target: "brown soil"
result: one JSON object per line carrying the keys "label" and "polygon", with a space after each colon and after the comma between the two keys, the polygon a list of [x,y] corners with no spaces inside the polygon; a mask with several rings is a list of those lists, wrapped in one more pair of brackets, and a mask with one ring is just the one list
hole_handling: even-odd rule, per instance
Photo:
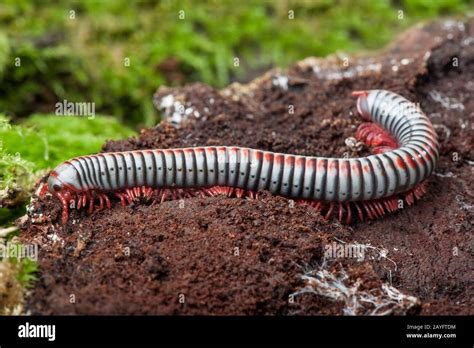
{"label": "brown soil", "polygon": [[[474,154],[474,20],[464,22],[446,21],[411,29],[385,51],[376,55],[349,59],[349,66],[345,68],[343,58],[334,56],[323,60],[308,58],[283,72],[273,70],[247,85],[233,84],[221,92],[199,83],[176,89],[161,88],[154,97],[157,106],[169,94],[193,112],[178,128],[166,122],[142,131],[138,137],[104,144],[103,151],[211,145],[236,145],[301,155],[348,156],[367,155],[369,149],[351,150],[345,144],[345,139],[354,135],[359,120],[350,91],[377,88],[391,90],[419,103],[434,123],[442,144],[441,157],[435,174],[431,177],[429,193],[416,204],[382,219],[345,226],[335,221],[326,222],[309,206],[293,206],[291,201],[265,193],[260,200],[217,197],[155,203],[142,203],[123,208],[116,204],[110,210],[94,212],[90,217],[84,212],[73,212],[66,227],[60,224],[60,204],[52,197],[31,202],[28,220],[22,224],[22,241],[40,243],[39,279],[28,301],[28,309],[35,314],[310,314],[341,315],[345,303],[307,292],[292,299],[291,294],[306,286],[300,276],[308,270],[325,268],[332,271],[336,264],[348,274],[347,284],[361,283],[360,290],[372,291],[389,282],[401,292],[419,298],[418,305],[393,312],[397,314],[473,314],[472,291],[472,234],[474,191],[472,182]],[[369,244],[387,252],[385,259],[373,254],[360,262],[350,258],[324,259],[325,246],[335,241]],[[288,89],[274,84],[277,73],[288,77]],[[289,105],[294,105],[294,113],[289,112]]]}

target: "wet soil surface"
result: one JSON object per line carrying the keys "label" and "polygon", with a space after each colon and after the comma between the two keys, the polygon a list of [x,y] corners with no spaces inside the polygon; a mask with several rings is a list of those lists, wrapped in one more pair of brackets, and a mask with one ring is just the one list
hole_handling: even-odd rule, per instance
{"label": "wet soil surface", "polygon": [[[103,152],[124,150],[214,145],[235,145],[294,154],[339,157],[368,155],[369,148],[349,148],[345,140],[353,136],[359,123],[351,91],[376,88],[391,90],[419,103],[436,127],[441,143],[441,157],[427,194],[414,205],[380,219],[347,226],[335,221],[326,222],[311,206],[294,205],[290,200],[263,192],[259,200],[220,197],[194,198],[179,201],[141,202],[122,209],[116,201],[111,210],[97,211],[90,215],[83,211],[73,211],[66,226],[60,223],[61,205],[51,196],[31,202],[28,220],[22,222],[21,237],[25,243],[38,243],[40,247],[38,280],[28,300],[28,310],[34,314],[149,314],[340,315],[348,312],[344,297],[330,298],[327,294],[295,293],[308,286],[302,275],[317,269],[336,274],[335,266],[346,273],[345,286],[376,294],[383,284],[389,284],[405,295],[417,298],[414,305],[398,307],[392,314],[473,314],[472,292],[473,220],[474,191],[472,178],[474,163],[474,20],[462,22],[448,20],[422,27],[412,28],[384,51],[371,56],[351,57],[334,56],[324,59],[307,58],[284,71],[273,70],[247,85],[233,84],[221,92],[199,83],[176,89],[160,88],[154,97],[155,104],[169,120],[142,131],[138,137],[104,144]],[[370,244],[362,260],[345,255],[327,255],[328,245]]]}

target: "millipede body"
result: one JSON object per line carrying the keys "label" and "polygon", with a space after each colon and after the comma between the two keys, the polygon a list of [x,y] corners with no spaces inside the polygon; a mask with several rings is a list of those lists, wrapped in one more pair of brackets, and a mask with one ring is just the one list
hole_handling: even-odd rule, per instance
{"label": "millipede body", "polygon": [[322,211],[327,219],[337,212],[339,219],[349,223],[353,216],[373,218],[383,215],[387,211],[399,210],[399,200],[403,199],[410,205],[426,191],[425,179],[434,171],[438,158],[439,148],[436,134],[430,121],[417,106],[401,96],[385,90],[358,91],[357,109],[360,115],[369,122],[360,125],[355,136],[373,148],[374,155],[358,158],[332,158],[294,155],[233,146],[216,146],[185,148],[145,150],[99,154],[74,158],[61,164],[51,172],[47,182],[42,189],[43,193],[47,190],[60,199],[63,205],[63,222],[67,221],[69,204],[79,209],[89,204],[89,211],[94,210],[94,201],[100,201],[100,209],[111,204],[108,194],[112,193],[121,200],[122,206],[142,196],[150,198],[156,193],[164,200],[169,196],[173,198],[220,194],[255,197],[259,189],[309,204]]}

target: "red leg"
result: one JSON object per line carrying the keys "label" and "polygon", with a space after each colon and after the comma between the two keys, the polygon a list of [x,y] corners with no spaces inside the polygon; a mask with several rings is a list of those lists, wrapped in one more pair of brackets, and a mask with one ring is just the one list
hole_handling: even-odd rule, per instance
{"label": "red leg", "polygon": [[102,210],[104,207],[104,201],[103,196],[102,194],[98,194],[99,202],[99,210]]}
{"label": "red leg", "polygon": [[353,202],[358,212],[359,219],[362,221],[364,221],[364,218],[363,213],[359,206],[359,203],[357,202]]}
{"label": "red leg", "polygon": [[104,196],[104,200],[105,198],[107,208],[110,209],[111,207],[111,203],[109,198],[105,193]]}
{"label": "red leg", "polygon": [[351,210],[350,203],[345,203],[345,205],[347,212],[346,224],[350,224],[350,223],[352,219],[352,214]]}
{"label": "red leg", "polygon": [[92,214],[94,207],[94,198],[92,193],[91,196],[89,198],[89,204],[88,213],[91,214]]}
{"label": "red leg", "polygon": [[134,200],[135,198],[133,190],[129,189],[126,189],[125,192],[127,196],[127,199],[130,205]]}
{"label": "red leg", "polygon": [[316,206],[314,206],[317,211],[321,211],[322,207],[322,203],[318,201],[315,205]]}
{"label": "red leg", "polygon": [[67,223],[69,212],[68,202],[62,193],[58,192],[56,195],[62,204],[63,208],[62,215],[62,223],[65,224]]}
{"label": "red leg", "polygon": [[412,205],[414,202],[413,192],[410,191],[410,192],[405,193],[405,199],[408,205]]}
{"label": "red leg", "polygon": [[202,191],[208,196],[214,197],[215,196],[213,192],[207,188],[204,188]]}
{"label": "red leg", "polygon": [[381,153],[395,149],[399,147],[397,142],[395,138],[375,123],[362,123],[358,128],[356,132],[356,138],[360,140],[370,147],[374,148],[373,151],[375,153]]}
{"label": "red leg", "polygon": [[166,188],[163,192],[161,200],[161,203],[163,203],[166,199],[169,193],[169,190],[167,189]]}
{"label": "red leg", "polygon": [[178,198],[176,192],[176,190],[174,189],[169,190],[171,191],[172,196],[173,200],[177,200]]}
{"label": "red leg", "polygon": [[126,194],[122,193],[115,193],[115,196],[119,198],[121,202],[120,202],[122,207],[125,207],[126,205],[125,200]]}
{"label": "red leg", "polygon": [[374,201],[374,204],[375,208],[379,214],[379,216],[383,216],[384,214],[385,213],[383,208],[379,201]]}
{"label": "red leg", "polygon": [[83,194],[79,194],[78,202],[77,204],[77,208],[78,210],[81,209],[82,205],[83,198]]}
{"label": "red leg", "polygon": [[329,220],[329,219],[332,215],[334,208],[334,204],[335,206],[334,202],[331,202],[329,206],[328,212],[327,213],[324,218],[325,220]]}
{"label": "red leg", "polygon": [[373,205],[373,202],[368,200],[367,205],[372,214],[372,219],[376,219],[378,216],[378,214],[376,210]]}
{"label": "red leg", "polygon": [[84,208],[87,204],[87,200],[88,196],[87,194],[84,194],[82,198],[82,205]]}
{"label": "red leg", "polygon": [[372,213],[370,209],[369,210],[369,206],[368,202],[364,202],[364,201],[361,203],[365,210],[366,210],[368,218],[371,219],[373,219]]}
{"label": "red leg", "polygon": [[388,200],[383,200],[382,202],[386,210],[390,212],[393,212],[393,207],[392,209],[391,202]]}
{"label": "red leg", "polygon": [[153,193],[153,189],[149,188],[147,188],[143,187],[142,190],[143,190],[143,194],[146,199],[150,199],[151,198]]}
{"label": "red leg", "polygon": [[338,206],[339,204],[339,210],[338,219],[341,223],[342,222],[343,214],[343,207],[341,203],[339,201]]}

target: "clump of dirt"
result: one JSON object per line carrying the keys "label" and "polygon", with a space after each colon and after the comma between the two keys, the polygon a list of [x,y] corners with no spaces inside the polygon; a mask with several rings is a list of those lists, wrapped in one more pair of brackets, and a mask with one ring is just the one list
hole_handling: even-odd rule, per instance
{"label": "clump of dirt", "polygon": [[[369,57],[349,57],[348,66],[344,57],[334,56],[324,59],[308,58],[285,71],[273,70],[247,85],[234,84],[219,92],[201,83],[174,89],[160,87],[153,100],[168,120],[141,132],[139,137],[105,143],[103,152],[140,149],[217,145],[234,145],[302,155],[337,156],[364,156],[370,152],[367,148],[353,148],[346,139],[353,136],[359,123],[351,91],[378,88],[399,93],[420,105],[434,123],[442,145],[438,168],[430,180],[430,188],[425,197],[414,205],[378,220],[343,227],[336,221],[325,222],[311,207],[295,205],[292,201],[265,193],[260,201],[220,197],[199,198],[148,204],[144,202],[123,208],[116,204],[109,210],[87,213],[73,211],[67,226],[60,223],[61,206],[55,199],[33,200],[29,210],[30,217],[22,227],[21,239],[40,244],[39,279],[28,302],[28,309],[35,314],[228,314],[339,315],[349,313],[345,300],[308,292],[293,296],[310,284],[301,277],[318,269],[335,276],[335,263],[347,272],[349,286],[382,298],[392,287],[406,296],[391,314],[472,314],[470,262],[472,255],[472,234],[474,190],[472,186],[474,102],[471,97],[474,87],[474,21],[446,20],[422,27],[416,27],[405,33],[385,51]],[[347,244],[364,251],[362,259],[334,253],[334,244],[336,249]]]}

